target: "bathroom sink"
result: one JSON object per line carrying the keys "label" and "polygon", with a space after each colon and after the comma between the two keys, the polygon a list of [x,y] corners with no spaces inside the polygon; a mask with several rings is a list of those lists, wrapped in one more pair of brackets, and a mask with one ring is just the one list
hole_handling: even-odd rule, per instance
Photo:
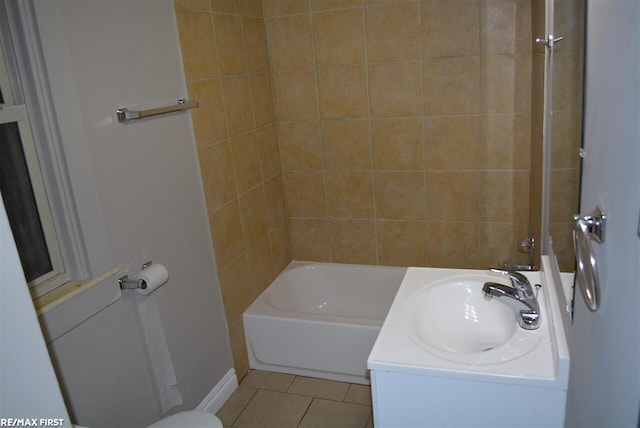
{"label": "bathroom sink", "polygon": [[[570,361],[564,328],[562,309],[557,296],[564,292],[558,286],[548,256],[542,256],[542,271],[523,273],[524,277],[479,270],[424,268],[408,268],[367,361],[371,376],[374,422],[377,427],[501,426],[506,427],[563,426]],[[530,290],[525,286],[520,287],[522,294],[510,295],[512,277],[516,286],[528,282],[536,287]],[[533,311],[539,316],[533,329],[521,321]],[[495,297],[485,298],[483,287]]]}
{"label": "bathroom sink", "polygon": [[541,284],[541,288],[536,287],[540,318],[539,329],[527,330],[518,324],[519,311],[505,302],[505,299],[485,297],[482,288],[486,281],[511,287],[510,277],[485,270],[422,268],[409,267],[368,359],[368,368],[373,371],[403,373],[409,375],[431,376],[522,385],[552,387],[566,384],[568,377],[568,357],[565,358],[566,341],[561,324],[555,321],[561,319],[561,308],[557,301],[554,283],[540,272],[525,272],[530,284]]}
{"label": "bathroom sink", "polygon": [[410,333],[412,340],[429,352],[441,358],[460,363],[491,364],[516,358],[530,351],[540,341],[541,333],[534,331],[522,331],[516,321],[516,312],[509,306],[499,301],[485,296],[481,288],[485,282],[496,282],[496,276],[489,274],[458,275],[423,286],[409,298],[406,313],[410,323]]}

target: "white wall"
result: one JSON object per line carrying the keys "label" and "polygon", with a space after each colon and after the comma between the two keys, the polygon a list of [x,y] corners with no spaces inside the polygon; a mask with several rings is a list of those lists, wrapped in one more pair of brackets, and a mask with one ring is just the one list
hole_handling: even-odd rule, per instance
{"label": "white wall", "polygon": [[[125,273],[134,274],[146,259],[165,264],[170,274],[169,282],[155,292],[164,331],[186,409],[193,409],[232,367],[230,347],[215,265],[191,122],[188,113],[174,114],[123,125],[115,122],[115,108],[142,104],[157,106],[184,97],[186,92],[173,6],[170,0],[118,0],[112,1],[50,0],[45,2],[34,2],[55,105],[62,134],[79,136],[66,143],[66,150],[88,149],[99,201],[109,237],[108,246],[115,262]],[[124,292],[121,299],[52,342],[49,347],[62,384],[71,417],[79,424],[90,426],[143,426],[161,418],[156,391],[147,362],[136,315],[137,302],[131,292]],[[79,312],[81,299],[75,298],[55,310],[67,313]]]}
{"label": "white wall", "polygon": [[71,426],[64,404],[60,390],[45,344],[32,303],[1,197],[0,198],[0,365],[0,418],[34,418],[65,419],[65,426]]}
{"label": "white wall", "polygon": [[571,368],[566,421],[567,426],[635,427],[639,424],[640,394],[640,241],[638,229],[640,206],[640,3],[636,0],[589,0],[588,5],[586,51],[585,123],[584,144],[586,152],[583,168],[581,212],[588,215],[598,204],[608,215],[604,243],[594,247],[599,269],[601,288],[601,302],[599,310],[593,314],[588,309],[577,291],[574,323],[568,330],[571,359]]}

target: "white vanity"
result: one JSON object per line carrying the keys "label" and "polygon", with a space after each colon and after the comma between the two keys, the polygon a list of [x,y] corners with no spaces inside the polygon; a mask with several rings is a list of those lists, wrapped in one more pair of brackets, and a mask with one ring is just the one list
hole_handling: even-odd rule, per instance
{"label": "white vanity", "polygon": [[540,321],[538,329],[528,330],[518,325],[519,311],[503,298],[488,298],[482,290],[484,283],[511,285],[508,276],[477,270],[418,268],[409,268],[406,274],[368,360],[368,367],[371,371],[374,418],[376,428],[394,427],[467,426],[513,427],[524,426],[563,426],[569,371],[569,355],[562,320],[561,308],[551,275],[542,271],[525,274],[532,286],[539,305]]}

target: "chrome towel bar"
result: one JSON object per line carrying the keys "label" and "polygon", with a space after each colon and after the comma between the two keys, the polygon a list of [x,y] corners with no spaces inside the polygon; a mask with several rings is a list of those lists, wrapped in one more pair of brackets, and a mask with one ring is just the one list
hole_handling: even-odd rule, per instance
{"label": "chrome towel bar", "polygon": [[595,312],[598,308],[599,304],[599,279],[596,260],[592,247],[591,242],[595,242],[599,244],[604,242],[604,235],[607,217],[605,213],[598,207],[590,214],[585,216],[577,215],[574,216],[574,229],[573,233],[574,241],[574,249],[576,257],[576,281],[577,285],[581,290],[587,306],[590,310]]}
{"label": "chrome towel bar", "polygon": [[116,110],[116,114],[118,122],[121,123],[133,120],[179,111],[186,110],[191,108],[198,107],[198,101],[183,99],[179,99],[175,105],[143,110],[130,110],[126,108],[121,108]]}

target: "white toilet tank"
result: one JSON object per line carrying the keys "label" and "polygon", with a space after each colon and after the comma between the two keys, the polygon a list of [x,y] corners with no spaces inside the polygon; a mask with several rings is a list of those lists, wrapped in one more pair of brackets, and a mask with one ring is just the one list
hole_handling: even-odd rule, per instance
{"label": "white toilet tank", "polygon": [[214,415],[210,413],[197,411],[185,411],[173,415],[156,422],[149,426],[149,428],[223,428],[222,422]]}

